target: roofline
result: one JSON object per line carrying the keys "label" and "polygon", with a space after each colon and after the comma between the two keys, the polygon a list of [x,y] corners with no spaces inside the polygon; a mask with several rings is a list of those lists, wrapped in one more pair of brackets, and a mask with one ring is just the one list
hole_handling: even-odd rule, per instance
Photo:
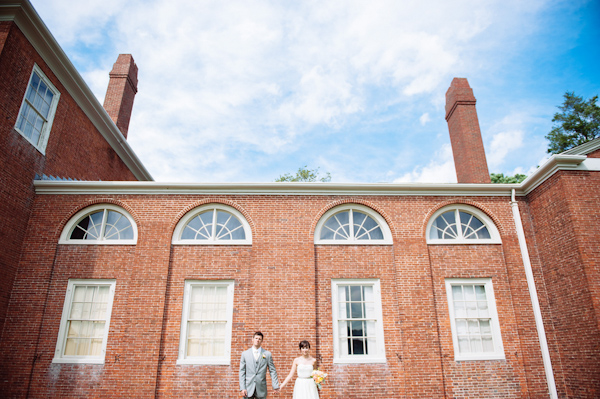
{"label": "roofline", "polygon": [[62,49],[39,15],[28,0],[15,0],[0,4],[0,21],[11,21],[15,23],[86,115],[138,180],[145,181],[153,181],[152,177],[135,153],[100,103]]}
{"label": "roofline", "polygon": [[411,183],[286,183],[279,182],[259,183],[173,183],[151,182],[132,182],[122,181],[114,182],[92,181],[52,181],[44,180],[34,181],[36,193],[41,194],[70,195],[95,194],[124,194],[147,195],[182,194],[195,195],[227,195],[231,194],[258,195],[337,195],[341,196],[362,195],[393,196],[509,196],[514,188],[517,195],[524,196],[528,194],[559,170],[583,170],[600,171],[600,160],[579,155],[556,155],[551,158],[520,184],[499,184]]}
{"label": "roofline", "polygon": [[565,151],[560,154],[571,155],[586,155],[599,149],[600,149],[600,137],[594,139],[575,147]]}

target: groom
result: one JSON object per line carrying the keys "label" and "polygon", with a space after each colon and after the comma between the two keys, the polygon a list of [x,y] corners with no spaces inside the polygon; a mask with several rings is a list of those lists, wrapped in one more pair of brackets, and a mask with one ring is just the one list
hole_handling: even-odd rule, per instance
{"label": "groom", "polygon": [[271,353],[261,348],[264,335],[260,332],[256,332],[253,336],[253,347],[243,352],[240,360],[239,381],[241,394],[245,397],[258,399],[267,397],[266,372],[268,367],[271,378],[272,386],[277,394],[279,391],[279,384],[276,370],[272,358]]}

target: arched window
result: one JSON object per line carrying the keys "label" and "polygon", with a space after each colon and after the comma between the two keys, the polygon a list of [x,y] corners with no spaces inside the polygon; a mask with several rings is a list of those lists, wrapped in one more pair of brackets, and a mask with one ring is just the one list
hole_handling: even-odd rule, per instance
{"label": "arched window", "polygon": [[463,244],[486,243],[501,243],[499,232],[490,218],[478,209],[470,206],[459,204],[453,204],[440,209],[430,218],[427,228],[427,242],[430,244]]}
{"label": "arched window", "polygon": [[61,235],[59,243],[64,244],[91,244],[114,245],[129,245],[136,244],[137,240],[137,227],[133,219],[129,213],[120,207],[108,204],[102,204],[89,207],[77,213],[67,224]]}
{"label": "arched window", "polygon": [[251,229],[243,215],[238,211],[231,207],[220,204],[211,204],[199,207],[187,213],[179,222],[175,229],[172,241],[173,244],[202,245],[252,245],[252,240]]}
{"label": "arched window", "polygon": [[323,215],[316,227],[315,236],[315,244],[350,245],[366,245],[389,244],[393,243],[391,232],[385,220],[377,213],[368,207],[354,204],[348,204],[333,208]]}

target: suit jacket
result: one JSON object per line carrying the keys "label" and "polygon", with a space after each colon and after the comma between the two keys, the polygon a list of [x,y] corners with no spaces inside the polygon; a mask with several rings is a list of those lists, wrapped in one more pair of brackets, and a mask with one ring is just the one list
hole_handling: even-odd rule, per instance
{"label": "suit jacket", "polygon": [[240,362],[239,379],[240,390],[247,390],[249,398],[254,394],[258,397],[267,397],[266,372],[268,368],[270,374],[273,389],[279,389],[279,383],[277,373],[273,362],[271,353],[260,347],[258,359],[256,362],[251,348],[242,353]]}

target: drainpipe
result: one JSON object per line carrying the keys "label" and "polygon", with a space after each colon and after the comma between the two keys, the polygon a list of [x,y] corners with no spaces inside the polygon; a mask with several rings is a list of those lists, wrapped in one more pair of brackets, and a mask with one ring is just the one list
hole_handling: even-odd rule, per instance
{"label": "drainpipe", "polygon": [[510,202],[516,227],[517,234],[526,276],[528,288],[533,308],[535,321],[541,349],[547,383],[551,399],[558,399],[557,391],[549,351],[539,303],[534,279],[523,227],[519,211],[518,204],[515,197],[515,189],[512,189],[511,202]]}

